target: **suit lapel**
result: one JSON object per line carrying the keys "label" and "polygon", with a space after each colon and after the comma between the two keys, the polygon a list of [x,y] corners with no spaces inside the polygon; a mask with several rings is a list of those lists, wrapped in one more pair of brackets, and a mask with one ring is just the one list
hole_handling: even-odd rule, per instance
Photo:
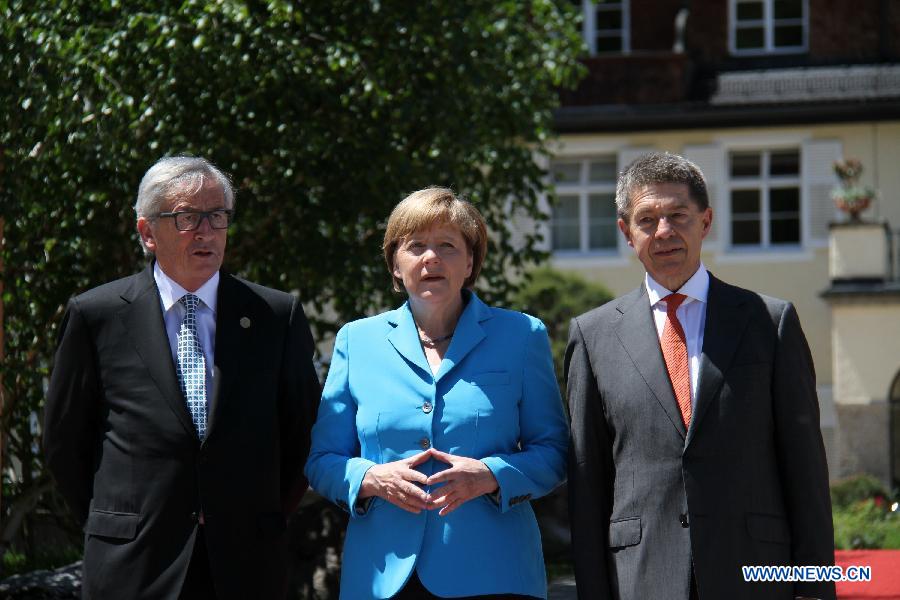
{"label": "suit lapel", "polygon": [[195,430],[179,385],[163,317],[160,298],[153,278],[152,265],[136,277],[132,288],[121,297],[127,303],[118,314],[136,350],[168,405],[190,435],[196,439]]}
{"label": "suit lapel", "polygon": [[410,363],[423,371],[431,379],[432,372],[428,364],[423,350],[420,343],[417,329],[408,301],[405,304],[391,313],[388,320],[394,327],[387,336],[394,349]]}
{"label": "suit lapel", "polygon": [[480,324],[491,317],[490,309],[473,293],[465,292],[470,294],[469,301],[459,319],[450,344],[437,373],[433,375],[419,340],[419,334],[408,302],[391,313],[388,320],[394,327],[388,335],[388,339],[395,349],[400,354],[410,363],[418,367],[436,382],[458,365],[487,335]]}
{"label": "suit lapel", "polygon": [[216,330],[215,342],[213,387],[209,398],[209,409],[206,440],[208,440],[215,428],[217,417],[228,397],[227,390],[236,389],[240,376],[241,337],[254,326],[255,316],[248,313],[247,306],[250,297],[242,286],[231,275],[221,272],[217,295]]}
{"label": "suit lapel", "polygon": [[682,438],[686,437],[686,431],[665,366],[657,332],[645,287],[642,285],[640,289],[624,297],[617,308],[623,315],[615,328],[616,334],[643,379],[650,388],[661,407]]}
{"label": "suit lapel", "polygon": [[749,312],[742,309],[743,299],[736,289],[718,280],[710,272],[710,283],[707,301],[704,335],[695,405],[688,439],[689,443],[712,402],[716,397],[724,381],[724,373],[727,372],[748,322]]}
{"label": "suit lapel", "polygon": [[468,303],[462,313],[456,327],[452,340],[435,379],[439,380],[456,366],[486,337],[486,333],[480,324],[491,317],[490,309],[472,292]]}

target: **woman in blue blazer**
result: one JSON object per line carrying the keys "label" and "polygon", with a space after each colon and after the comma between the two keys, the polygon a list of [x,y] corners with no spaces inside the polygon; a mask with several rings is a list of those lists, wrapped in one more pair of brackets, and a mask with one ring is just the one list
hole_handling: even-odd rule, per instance
{"label": "woman in blue blazer", "polygon": [[338,333],[305,471],[313,487],[352,515],[344,544],[341,599],[476,597],[507,598],[546,598],[546,583],[539,529],[529,502],[552,491],[563,480],[568,436],[546,332],[542,322],[525,314],[486,306],[470,289],[479,273],[487,246],[487,231],[479,211],[444,187],[416,191],[397,205],[389,218],[383,252],[397,291],[405,290],[409,300],[396,310],[346,324]]}

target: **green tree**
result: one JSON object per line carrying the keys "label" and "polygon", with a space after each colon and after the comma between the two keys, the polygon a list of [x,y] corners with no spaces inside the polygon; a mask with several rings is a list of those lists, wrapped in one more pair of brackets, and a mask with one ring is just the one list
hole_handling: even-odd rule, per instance
{"label": "green tree", "polygon": [[483,279],[487,299],[502,302],[515,287],[506,276],[541,256],[531,245],[513,252],[505,217],[512,208],[540,218],[537,201],[547,185],[534,157],[546,153],[558,88],[574,85],[580,73],[577,18],[570,2],[545,0],[414,2],[403,0],[177,0],[0,0],[0,208],[4,357],[0,374],[3,492],[0,550],[16,538],[28,557],[34,556],[36,515],[65,515],[42,465],[39,450],[40,410],[63,306],[69,295],[136,270],[141,264],[130,208],[141,173],[159,156],[182,153],[201,154],[232,173],[238,187],[237,220],[230,237],[227,268],[263,283],[296,291],[321,317],[314,323],[318,336],[363,313],[397,303],[380,258],[380,239],[389,209],[408,192],[432,184],[449,185],[468,196],[485,214],[494,235]]}
{"label": "green tree", "polygon": [[564,360],[568,337],[569,324],[572,318],[613,299],[613,295],[601,284],[590,281],[575,273],[558,270],[546,266],[537,268],[526,273],[526,280],[512,296],[512,306],[516,309],[540,318],[546,325],[550,339],[557,379],[564,391]]}

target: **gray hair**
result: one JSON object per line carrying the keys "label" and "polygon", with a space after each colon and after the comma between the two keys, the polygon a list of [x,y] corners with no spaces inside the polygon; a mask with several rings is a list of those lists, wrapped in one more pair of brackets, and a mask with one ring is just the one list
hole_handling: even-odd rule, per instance
{"label": "gray hair", "polygon": [[693,162],[679,155],[664,152],[654,152],[640,156],[630,164],[619,174],[616,190],[616,200],[617,215],[627,223],[630,219],[632,195],[642,188],[649,185],[669,183],[683,184],[688,187],[690,197],[702,212],[709,207],[707,187],[701,171]]}
{"label": "gray hair", "polygon": [[[179,156],[175,157],[163,157],[150,167],[141,180],[134,208],[138,218],[154,219],[162,210],[162,206],[176,191],[186,187],[194,193],[200,190],[208,180],[214,180],[222,190],[226,208],[234,209],[234,189],[227,175],[206,159],[200,157]],[[145,254],[149,255],[150,253],[141,239]]]}

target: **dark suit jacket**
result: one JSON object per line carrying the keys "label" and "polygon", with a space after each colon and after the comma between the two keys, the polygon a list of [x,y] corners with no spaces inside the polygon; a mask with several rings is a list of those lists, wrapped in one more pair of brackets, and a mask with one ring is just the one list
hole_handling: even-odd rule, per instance
{"label": "dark suit jacket", "polygon": [[572,435],[569,477],[570,514],[578,594],[584,600],[665,598],[679,600],[688,598],[692,562],[701,600],[792,599],[795,594],[834,599],[833,583],[744,583],[741,565],[833,565],[833,535],[827,472],[811,356],[792,304],[728,285],[711,276],[696,404],[689,431],[685,431],[664,363],[645,287],[572,320],[566,358],[567,383]]}
{"label": "dark suit jacket", "polygon": [[211,572],[219,598],[281,598],[285,588],[285,519],[307,487],[301,472],[309,449],[309,434],[319,399],[319,383],[312,364],[313,341],[301,306],[291,295],[259,286],[222,273],[218,291],[215,358],[216,378],[210,398],[207,438],[200,444],[179,386],[151,266],[141,273],[96,288],[71,299],[61,327],[59,344],[46,402],[43,441],[48,466],[85,532],[83,590],[84,598],[177,598],[189,563],[202,510]]}

